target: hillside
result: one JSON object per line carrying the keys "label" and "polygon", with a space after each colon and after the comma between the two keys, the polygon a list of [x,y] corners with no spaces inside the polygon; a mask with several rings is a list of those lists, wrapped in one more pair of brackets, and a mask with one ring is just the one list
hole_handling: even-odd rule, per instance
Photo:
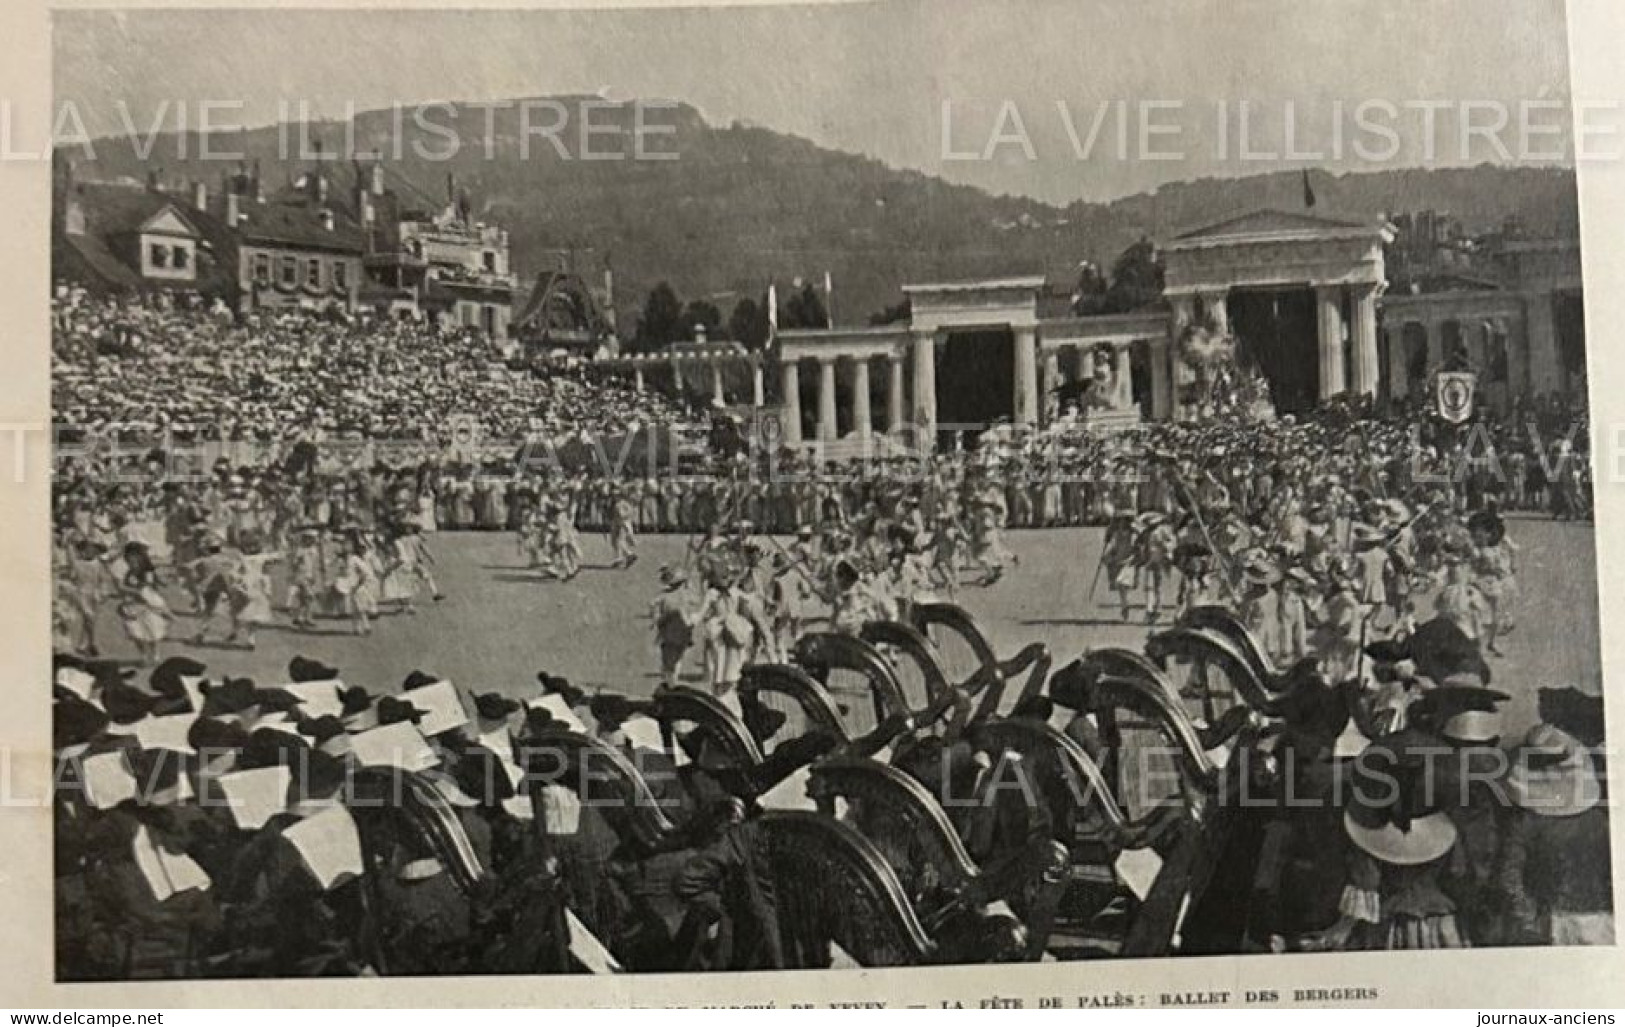
{"label": "hillside", "polygon": [[[414,184],[427,202],[443,199],[448,172],[470,191],[478,216],[505,224],[512,233],[515,266],[528,277],[574,249],[582,273],[595,274],[607,254],[614,263],[620,309],[635,312],[652,284],[666,278],[684,299],[707,295],[726,313],[738,295],[762,293],[768,280],[834,275],[836,320],[855,324],[898,298],[901,283],[990,274],[1046,272],[1062,278],[1083,258],[1106,263],[1143,233],[1157,239],[1250,207],[1299,207],[1302,193],[1300,172],[1184,182],[1106,204],[1077,202],[1063,208],[1025,198],[997,196],[755,126],[710,126],[689,106],[655,111],[648,123],[675,127],[675,134],[649,137],[649,150],[678,154],[673,160],[585,159],[577,131],[561,133],[566,153],[524,129],[515,110],[471,105],[433,112],[427,129],[406,117],[398,144],[389,112],[362,113],[352,129],[334,123],[309,129],[329,152],[347,147],[386,150],[393,185]],[[1488,227],[1515,212],[1535,235],[1572,230],[1578,219],[1573,171],[1482,166],[1463,170],[1396,170],[1346,175],[1312,174],[1319,212],[1357,216],[1428,208],[1452,212],[1473,227]],[[145,161],[133,140],[98,140],[95,161],[78,163],[83,177],[141,176],[159,167],[166,181],[201,178],[216,188],[231,164],[198,159],[201,140],[194,134],[157,136]],[[210,140],[209,148],[260,159],[267,188],[275,190],[312,162],[298,157],[299,130],[270,127]],[[631,107],[593,110],[594,124],[616,124],[624,134],[596,137],[595,151],[631,154]],[[567,98],[565,110],[574,112],[583,98]]]}

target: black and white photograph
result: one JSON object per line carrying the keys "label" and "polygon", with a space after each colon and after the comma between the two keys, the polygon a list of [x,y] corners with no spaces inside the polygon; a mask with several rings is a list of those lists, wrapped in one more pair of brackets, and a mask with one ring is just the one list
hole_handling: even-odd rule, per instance
{"label": "black and white photograph", "polygon": [[[377,977],[692,974],[1090,961],[1097,989],[1120,961],[1226,955],[1242,968],[1308,954],[1306,974],[1353,953],[1616,945],[1594,476],[1613,466],[1594,423],[1578,178],[1625,147],[1625,106],[1577,102],[1564,0],[875,0],[871,2],[593,9],[59,9],[50,16],[49,229],[50,746],[51,942],[56,983]],[[1169,995],[1129,989],[1119,1005],[1168,1006]],[[15,630],[44,631],[43,611],[22,611]]]}

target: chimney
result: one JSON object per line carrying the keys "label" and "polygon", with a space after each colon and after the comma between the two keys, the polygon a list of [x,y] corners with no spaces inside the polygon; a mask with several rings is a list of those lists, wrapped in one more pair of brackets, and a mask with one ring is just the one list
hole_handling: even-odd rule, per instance
{"label": "chimney", "polygon": [[457,195],[455,174],[451,172],[447,172],[447,200],[449,205],[455,206],[457,202]]}
{"label": "chimney", "polygon": [[162,168],[154,168],[148,170],[146,178],[146,187],[149,191],[156,192],[161,191]]}
{"label": "chimney", "polygon": [[612,267],[606,264],[603,277],[604,305],[605,320],[612,333],[617,329],[614,283],[614,276]]}
{"label": "chimney", "polygon": [[369,230],[374,226],[376,216],[371,192],[361,191],[357,197],[358,215],[363,228]]}
{"label": "chimney", "polygon": [[241,212],[241,198],[236,191],[228,191],[226,195],[225,219],[229,228],[236,229],[239,224]]}
{"label": "chimney", "polygon": [[385,179],[382,161],[378,160],[372,164],[369,171],[370,177],[370,188],[373,196],[382,196],[385,191]]}
{"label": "chimney", "polygon": [[320,219],[324,229],[329,232],[333,231],[335,227],[335,219],[333,211],[327,208],[323,208],[320,212]]}
{"label": "chimney", "polygon": [[208,208],[208,187],[206,182],[200,179],[193,184],[193,193],[192,200],[194,208],[201,212],[206,212]]}
{"label": "chimney", "polygon": [[263,199],[261,169],[261,164],[259,158],[255,158],[253,162],[252,171],[252,194],[253,198],[256,203],[262,203]]}

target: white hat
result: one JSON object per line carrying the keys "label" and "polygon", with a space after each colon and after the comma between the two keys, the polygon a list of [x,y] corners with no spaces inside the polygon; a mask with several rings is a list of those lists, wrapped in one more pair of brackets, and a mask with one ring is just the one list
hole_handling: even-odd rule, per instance
{"label": "white hat", "polygon": [[1457,841],[1458,831],[1447,814],[1439,812],[1413,818],[1404,829],[1392,821],[1386,821],[1379,826],[1369,826],[1359,823],[1351,813],[1345,813],[1344,822],[1346,831],[1353,842],[1363,850],[1389,864],[1407,866],[1429,863],[1447,854]]}
{"label": "white hat", "polygon": [[[1541,724],[1531,729],[1525,738],[1523,746],[1507,776],[1508,789],[1519,806],[1537,815],[1549,817],[1569,817],[1588,811],[1601,801],[1601,787],[1592,757],[1576,739],[1551,725]],[[1541,761],[1540,757],[1556,758],[1556,762]]]}

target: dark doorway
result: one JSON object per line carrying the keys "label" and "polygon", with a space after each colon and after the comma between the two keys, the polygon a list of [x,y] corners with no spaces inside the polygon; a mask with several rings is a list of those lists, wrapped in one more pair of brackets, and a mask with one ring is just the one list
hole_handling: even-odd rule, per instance
{"label": "dark doorway", "polygon": [[1407,322],[1402,329],[1403,346],[1406,364],[1405,371],[1408,395],[1421,396],[1426,392],[1429,373],[1429,348],[1427,328],[1418,322]]}
{"label": "dark doorway", "polygon": [[800,437],[804,440],[814,440],[818,438],[819,392],[820,366],[815,362],[802,361],[797,364],[797,395],[800,418]]}
{"label": "dark doorway", "polygon": [[1236,289],[1228,295],[1227,305],[1231,327],[1238,341],[1238,359],[1244,370],[1258,370],[1269,384],[1275,409],[1280,413],[1299,413],[1314,407],[1318,397],[1318,347],[1317,316],[1314,291],[1308,287],[1274,290]]}
{"label": "dark doorway", "polygon": [[1561,371],[1559,386],[1563,391],[1575,391],[1586,379],[1586,339],[1582,291],[1565,291],[1556,293],[1554,299],[1554,326]]}
{"label": "dark doorway", "polygon": [[1142,417],[1149,418],[1152,414],[1153,403],[1152,394],[1152,355],[1149,342],[1144,339],[1133,342],[1130,352],[1131,374],[1131,393],[1134,405],[1140,412]]}
{"label": "dark doorway", "polygon": [[943,437],[938,443],[950,447],[956,434],[968,448],[982,431],[1001,421],[1009,422],[1013,417],[1014,395],[1013,332],[1007,328],[952,331],[948,333],[944,345],[938,349],[936,366],[937,420]]}

